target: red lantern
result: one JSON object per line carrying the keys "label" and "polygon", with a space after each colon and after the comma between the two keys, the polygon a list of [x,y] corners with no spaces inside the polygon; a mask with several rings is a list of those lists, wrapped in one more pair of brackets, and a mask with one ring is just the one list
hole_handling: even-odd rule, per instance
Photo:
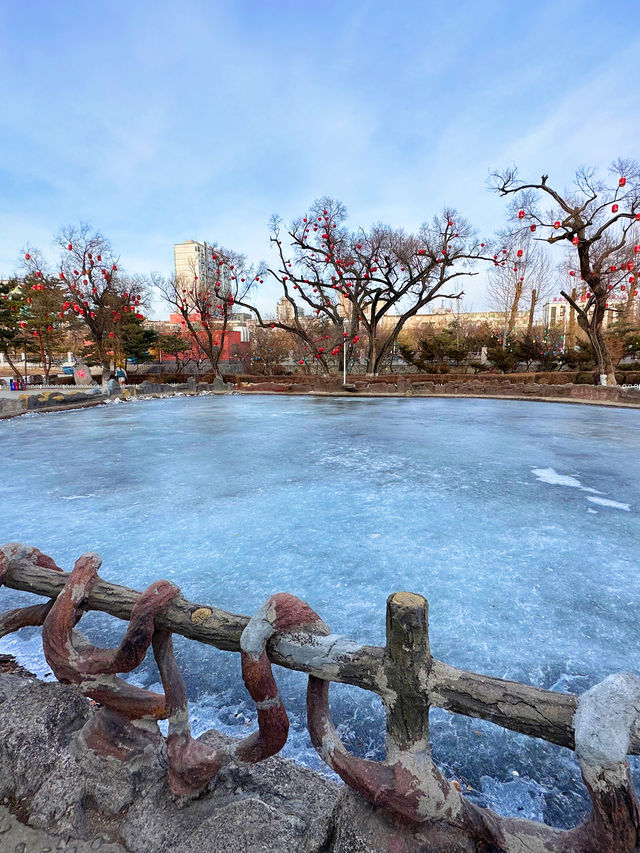
{"label": "red lantern", "polygon": [[575,277],[575,272],[570,270],[569,275],[573,277],[574,275]]}
{"label": "red lantern", "polygon": [[110,332],[109,335],[110,338],[114,338],[115,336],[113,332]]}
{"label": "red lantern", "polygon": [[629,261],[626,266],[628,271],[631,271],[633,268],[633,262]]}
{"label": "red lantern", "polygon": [[520,248],[517,252],[517,257],[522,257],[523,253],[523,250],[521,249]]}
{"label": "red lantern", "polygon": [[560,227],[560,223],[559,221],[555,221],[553,225],[554,229],[558,229]]}
{"label": "red lantern", "polygon": [[618,204],[613,204],[611,208],[611,209],[613,213],[617,213],[619,208]]}
{"label": "red lantern", "polygon": [[304,360],[303,359],[299,359],[298,362],[300,365],[304,364]]}
{"label": "red lantern", "polygon": [[67,247],[69,251],[70,250],[71,252],[72,248],[73,248],[71,243],[69,243]]}
{"label": "red lantern", "polygon": [[634,245],[634,253],[640,253],[640,245],[636,245],[635,247]]}
{"label": "red lantern", "polygon": [[636,213],[635,216],[636,221],[640,221],[640,213]]}
{"label": "red lantern", "polygon": [[572,240],[572,242],[574,245],[578,245],[579,241],[579,240],[578,236],[574,236]]}
{"label": "red lantern", "polygon": [[518,218],[520,219],[524,218],[525,214],[525,212],[524,210],[520,210],[518,213]]}
{"label": "red lantern", "polygon": [[25,256],[24,256],[26,260],[29,260],[30,258],[31,257],[29,253],[26,253]]}
{"label": "red lantern", "polygon": [[535,232],[537,226],[534,224],[530,226],[530,230],[531,232]]}
{"label": "red lantern", "polygon": [[620,177],[619,182],[619,187],[624,187],[626,183],[626,178],[624,177]]}

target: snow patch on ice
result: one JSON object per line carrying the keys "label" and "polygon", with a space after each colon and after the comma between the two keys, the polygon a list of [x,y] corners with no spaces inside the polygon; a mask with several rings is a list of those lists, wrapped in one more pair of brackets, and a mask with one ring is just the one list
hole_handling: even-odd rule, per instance
{"label": "snow patch on ice", "polygon": [[630,505],[626,503],[623,503],[603,498],[588,496],[587,500],[593,503],[603,506],[609,507],[626,511],[630,511]]}
{"label": "snow patch on ice", "polygon": [[83,495],[60,496],[60,500],[69,500],[67,501],[82,499],[86,499],[98,496],[94,493],[89,493],[91,494]]}
{"label": "snow patch on ice", "polygon": [[539,481],[555,485],[560,485],[568,487],[575,488],[592,493],[599,494],[598,490],[588,487],[583,486],[580,480],[573,476],[560,474],[552,468],[535,468],[531,470]]}

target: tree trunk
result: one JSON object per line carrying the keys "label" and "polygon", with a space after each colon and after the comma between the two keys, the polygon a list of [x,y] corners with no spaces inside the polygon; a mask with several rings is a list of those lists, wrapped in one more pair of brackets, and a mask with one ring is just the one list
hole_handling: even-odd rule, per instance
{"label": "tree trunk", "polygon": [[515,328],[519,303],[522,294],[523,282],[517,282],[515,289],[514,298],[511,306],[508,324],[508,334],[511,334]]}
{"label": "tree trunk", "polygon": [[532,332],[534,321],[534,317],[535,309],[537,302],[537,290],[533,289],[531,294],[531,298],[528,321],[527,330],[527,338],[530,338],[532,336]]}
{"label": "tree trunk", "polygon": [[602,297],[597,300],[590,322],[582,313],[578,318],[579,325],[587,335],[595,353],[599,377],[599,384],[605,386],[616,386],[615,369],[602,329],[606,307],[601,301]]}
{"label": "tree trunk", "polygon": [[[573,350],[576,344],[576,332],[575,328],[576,324],[576,314],[573,305],[569,305],[569,320],[567,336],[565,342],[565,348]],[[572,288],[571,297],[574,302],[577,300],[577,292],[576,288]]]}
{"label": "tree trunk", "polygon": [[21,373],[9,355],[8,350],[4,350],[3,352],[15,377],[18,382],[22,382],[23,378]]}

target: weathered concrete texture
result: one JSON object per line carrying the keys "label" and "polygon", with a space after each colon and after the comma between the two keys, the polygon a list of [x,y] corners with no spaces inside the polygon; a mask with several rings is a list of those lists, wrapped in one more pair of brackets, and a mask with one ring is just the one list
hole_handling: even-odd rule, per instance
{"label": "weathered concrete texture", "polygon": [[69,853],[127,853],[126,849],[118,843],[111,842],[106,838],[98,836],[86,841],[78,841],[66,836],[55,835],[31,828],[20,822],[9,810],[7,806],[1,805],[0,810],[0,853],[52,853],[61,849]]}
{"label": "weathered concrete texture", "polygon": [[425,827],[395,824],[388,814],[376,808],[350,789],[345,787],[339,796],[332,818],[326,850],[332,853],[414,853],[492,853],[501,853],[497,848],[472,841],[467,834],[443,823],[432,823]]}
{"label": "weathered concrete texture", "polygon": [[[175,801],[166,782],[167,760],[164,742],[127,762],[101,757],[83,747],[78,730],[95,711],[88,700],[71,688],[13,674],[0,674],[0,799],[28,828],[5,815],[0,827],[0,852],[39,853],[40,849],[76,849],[76,853],[96,849],[105,853],[201,853],[212,850],[221,853],[320,853],[324,850],[338,787],[325,778],[278,757],[250,766],[229,766],[220,772],[211,790],[192,802]],[[212,731],[202,737],[211,748],[225,747],[232,740]],[[2,827],[6,838],[27,845],[22,849],[3,843]]]}

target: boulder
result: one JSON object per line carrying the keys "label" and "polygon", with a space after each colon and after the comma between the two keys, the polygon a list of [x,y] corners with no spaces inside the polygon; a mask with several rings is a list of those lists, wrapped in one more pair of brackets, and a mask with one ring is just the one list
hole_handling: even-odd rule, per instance
{"label": "boulder", "polygon": [[[67,846],[81,853],[92,849],[112,853],[200,853],[211,850],[221,853],[317,853],[330,850],[331,815],[339,789],[335,782],[277,756],[255,765],[230,765],[222,770],[202,796],[189,802],[176,800],[168,790],[166,748],[163,740],[126,762],[99,756],[85,746],[80,729],[95,711],[89,701],[72,688],[19,675],[16,669],[0,675],[0,715],[3,723],[0,744],[0,795],[9,811],[0,809],[0,850],[39,851]],[[212,745],[233,740],[216,732],[208,732],[201,737]],[[2,846],[9,838],[14,846]]]}

